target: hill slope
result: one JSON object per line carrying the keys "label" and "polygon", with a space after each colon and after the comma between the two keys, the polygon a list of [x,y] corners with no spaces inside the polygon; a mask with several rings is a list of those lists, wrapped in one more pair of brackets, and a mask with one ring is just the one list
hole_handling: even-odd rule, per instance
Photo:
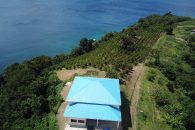
{"label": "hill slope", "polygon": [[195,109],[194,111],[195,103],[195,80],[194,82],[195,76],[194,60],[195,48],[195,34],[191,34],[191,30],[195,27],[195,20],[188,21],[179,23],[173,31],[175,35],[163,35],[160,39],[155,47],[157,53],[147,62],[147,66],[145,69],[145,73],[142,81],[141,88],[141,97],[139,103],[138,112],[138,126],[140,130],[173,130],[171,129],[178,130],[191,130],[195,129]]}
{"label": "hill slope", "polygon": [[[11,129],[41,129],[45,130],[50,129],[58,129],[56,123],[55,115],[62,100],[59,93],[63,86],[63,83],[57,79],[55,71],[64,68],[68,69],[75,68],[85,68],[89,66],[98,68],[107,72],[107,77],[118,78],[120,79],[121,83],[125,84],[125,79],[129,79],[129,75],[132,70],[132,66],[140,62],[144,62],[147,57],[154,54],[153,46],[163,32],[172,33],[172,29],[178,22],[190,20],[188,17],[178,17],[168,13],[162,16],[154,15],[140,19],[136,24],[125,29],[117,33],[108,33],[103,38],[92,45],[90,40],[82,39],[79,48],[75,49],[71,54],[66,55],[62,54],[52,58],[45,56],[37,57],[19,64],[18,63],[11,65],[5,69],[4,73],[0,77],[0,129],[10,130]],[[122,108],[123,124],[124,129],[128,129],[129,125],[129,120],[125,117],[130,113],[126,113],[130,102],[125,86],[124,87],[122,99],[124,103]]]}

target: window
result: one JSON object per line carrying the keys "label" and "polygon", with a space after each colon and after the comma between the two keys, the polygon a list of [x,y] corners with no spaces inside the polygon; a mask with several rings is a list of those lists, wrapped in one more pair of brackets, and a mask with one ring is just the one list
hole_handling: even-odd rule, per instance
{"label": "window", "polygon": [[78,120],[78,123],[84,123],[84,120]]}
{"label": "window", "polygon": [[72,121],[70,122],[77,123],[77,120],[73,119],[70,120]]}

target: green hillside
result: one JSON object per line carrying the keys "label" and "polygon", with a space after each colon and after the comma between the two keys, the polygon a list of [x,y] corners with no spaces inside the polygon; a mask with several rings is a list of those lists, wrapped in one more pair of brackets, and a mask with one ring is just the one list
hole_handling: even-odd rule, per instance
{"label": "green hillside", "polygon": [[195,70],[194,66],[195,62],[195,35],[191,34],[191,30],[195,27],[195,20],[189,21],[178,23],[173,32],[176,35],[164,35],[160,38],[155,47],[156,53],[147,63],[147,67],[145,68],[145,72],[144,76],[142,80],[141,91],[141,95],[138,108],[138,126],[139,130],[173,130],[191,130],[195,129],[195,94]]}
{"label": "green hillside", "polygon": [[[94,67],[106,71],[108,77],[119,78],[121,83],[125,85],[125,79],[128,78],[132,70],[132,67],[138,63],[143,62],[148,58],[153,57],[156,53],[154,46],[157,40],[165,33],[172,34],[173,28],[175,28],[178,23],[191,20],[189,17],[181,17],[175,16],[170,13],[168,13],[162,16],[158,15],[154,15],[142,18],[135,24],[124,29],[120,32],[111,32],[102,37],[100,40],[95,42],[89,39],[81,39],[79,47],[74,49],[70,54],[61,54],[52,58],[45,56],[36,57],[30,60],[8,66],[0,77],[0,129],[8,130],[15,129],[32,129],[47,130],[51,129],[53,130],[58,129],[56,123],[55,115],[62,100],[59,94],[63,86],[62,82],[57,79],[55,71],[63,68],[70,69],[79,68]],[[130,114],[126,112],[126,108],[123,107],[122,110],[124,130],[128,128],[129,121],[125,116]],[[122,98],[125,102],[125,106],[129,107],[129,102],[128,98]],[[193,59],[192,55],[188,61],[191,65]],[[163,82],[168,82],[168,79],[164,78]],[[190,67],[185,63],[186,68]],[[194,125],[192,121],[190,126]],[[167,90],[165,86],[163,90]],[[164,83],[166,87],[166,83]],[[125,96],[129,96],[124,94]]]}

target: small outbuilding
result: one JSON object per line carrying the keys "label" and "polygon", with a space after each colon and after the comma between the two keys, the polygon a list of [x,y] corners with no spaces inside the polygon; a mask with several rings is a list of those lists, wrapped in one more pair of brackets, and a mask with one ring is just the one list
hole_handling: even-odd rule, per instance
{"label": "small outbuilding", "polygon": [[77,76],[74,80],[66,100],[67,102],[67,107],[66,107],[64,112],[64,116],[66,119],[66,126],[65,130],[71,130],[75,128],[88,129],[101,129],[116,130],[121,128],[121,109],[120,111],[121,102],[120,89],[119,80],[117,79],[104,78],[84,77]]}

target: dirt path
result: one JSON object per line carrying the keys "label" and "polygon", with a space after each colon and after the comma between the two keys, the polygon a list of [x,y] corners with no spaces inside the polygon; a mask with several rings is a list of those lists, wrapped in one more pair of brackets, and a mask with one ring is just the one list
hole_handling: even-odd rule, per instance
{"label": "dirt path", "polygon": [[67,104],[66,104],[65,100],[70,89],[70,86],[65,86],[61,92],[61,96],[62,96],[64,101],[61,105],[58,110],[58,113],[56,114],[57,122],[59,129],[60,130],[64,130],[65,124],[65,118],[63,116],[64,110]]}
{"label": "dirt path", "polygon": [[[89,68],[85,69],[81,69],[67,70],[63,70],[57,71],[57,75],[60,80],[65,81],[70,79],[74,74],[85,75],[94,75],[95,73],[95,76],[100,77],[105,77],[106,75],[107,74],[103,71],[101,71],[97,69],[92,68]],[[66,86],[62,89],[61,94],[62,97],[64,101],[59,108],[57,114],[56,113],[57,122],[59,129],[60,130],[64,130],[65,126],[65,118],[63,116],[65,108],[67,104],[65,101],[71,86],[69,85],[70,86]]]}
{"label": "dirt path", "polygon": [[139,99],[140,89],[141,82],[140,82],[144,72],[144,64],[139,64],[133,68],[133,71],[131,75],[129,80],[127,80],[127,90],[131,100],[130,110],[132,123],[132,128],[129,129],[131,130],[136,130],[137,128],[136,122],[137,112],[137,108]]}

